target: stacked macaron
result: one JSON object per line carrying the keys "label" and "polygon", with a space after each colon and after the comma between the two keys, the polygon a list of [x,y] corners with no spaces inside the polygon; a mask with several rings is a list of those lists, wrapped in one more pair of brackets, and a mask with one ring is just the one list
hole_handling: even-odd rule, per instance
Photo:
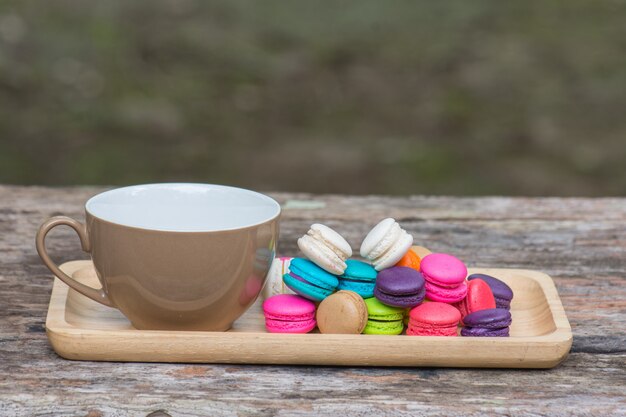
{"label": "stacked macaron", "polygon": [[387,218],[378,223],[368,234],[363,241],[360,250],[360,254],[371,262],[374,268],[379,271],[374,290],[374,297],[366,300],[368,306],[369,320],[364,333],[369,334],[394,335],[402,333],[404,329],[404,320],[406,311],[421,304],[425,297],[425,281],[420,271],[421,257],[412,249],[413,237],[408,233],[392,218]]}
{"label": "stacked macaron", "polygon": [[[346,240],[331,228],[321,224],[313,224],[308,232],[298,240],[298,246],[306,258],[296,258],[291,260],[289,271],[283,275],[284,284],[295,293],[305,298],[315,301],[321,301],[333,293],[339,285],[338,275],[343,275],[347,268],[346,260],[352,255],[352,249]],[[355,265],[353,269],[360,273],[362,268]]]}
{"label": "stacked macaron", "polygon": [[484,274],[473,274],[468,277],[468,293],[466,298],[457,304],[462,316],[463,327],[461,331],[461,336],[472,337],[509,337],[509,327],[512,322],[512,317],[510,313],[510,304],[513,297],[513,292],[509,286],[497,278]]}
{"label": "stacked macaron", "polygon": [[[361,252],[372,264],[348,258],[352,255],[352,248],[341,235],[327,226],[320,224],[313,224],[305,235],[298,239],[298,245],[305,258],[282,258],[273,265],[264,292],[266,298],[285,293],[292,293],[305,299],[320,303],[318,307],[318,326],[323,333],[344,332],[348,329],[359,330],[355,312],[360,312],[361,318],[366,317],[365,321],[372,320],[374,324],[358,332],[386,334],[400,334],[403,330],[403,315],[405,310],[422,303],[425,296],[425,282],[419,271],[421,257],[411,247],[413,239],[394,219],[388,218],[380,222],[368,233],[361,246]],[[354,296],[371,304],[391,311],[391,319],[375,314],[374,320],[370,316],[371,309],[360,305]],[[347,321],[343,327],[335,322],[339,319]],[[336,311],[352,311],[342,317]],[[430,251],[421,247],[422,257]],[[275,279],[282,272],[282,283]]]}
{"label": "stacked macaron", "polygon": [[[376,278],[376,272],[370,265],[354,260],[347,260],[352,254],[352,249],[345,239],[331,228],[321,224],[313,224],[307,233],[298,240],[298,246],[305,256],[304,258],[285,258],[272,269],[265,289],[266,301],[283,298],[284,293],[293,293],[288,302],[292,302],[296,298],[302,300],[302,305],[313,305],[313,314],[318,320],[317,324],[321,332],[338,333],[361,333],[367,320],[367,311],[360,293],[367,295],[373,291],[373,282]],[[288,331],[305,333],[314,329],[299,325],[298,331],[292,330]],[[264,303],[264,311],[267,323],[269,313]],[[288,322],[293,321],[288,315],[282,319]],[[276,325],[271,329],[267,326],[269,331],[278,331]],[[334,293],[338,290],[348,289],[356,291],[341,291]],[[276,301],[280,305],[286,301]],[[336,312],[344,312],[343,317]],[[279,283],[279,270],[282,275]],[[320,303],[319,307],[314,303]]]}
{"label": "stacked macaron", "polygon": [[359,253],[369,262],[352,259],[352,248],[339,233],[322,224],[313,224],[307,233],[297,241],[304,258],[280,258],[272,265],[264,293],[266,300],[264,307],[268,332],[308,332],[317,326],[322,333],[339,333],[393,335],[401,334],[407,325],[406,335],[415,336],[458,336],[460,323],[463,327],[459,333],[463,336],[508,336],[511,319],[509,310],[513,292],[504,282],[485,274],[473,274],[468,279],[466,265],[454,256],[443,253],[433,253],[421,246],[412,246],[413,238],[393,218],[386,218],[376,225],[363,240]]}

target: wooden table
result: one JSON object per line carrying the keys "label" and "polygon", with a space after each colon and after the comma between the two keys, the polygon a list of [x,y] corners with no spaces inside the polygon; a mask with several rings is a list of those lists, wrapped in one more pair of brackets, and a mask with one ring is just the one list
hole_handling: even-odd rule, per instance
{"label": "wooden table", "polygon": [[[324,414],[367,415],[441,415],[482,414],[527,415],[626,415],[626,199],[494,198],[313,196],[302,194],[272,193],[285,207],[281,227],[280,253],[296,255],[296,239],[316,220],[339,230],[356,249],[369,228],[383,217],[395,217],[415,238],[416,242],[434,250],[454,253],[471,265],[538,269],[553,275],[575,334],[571,354],[563,364],[552,370],[429,369],[206,365],[72,362],[59,358],[50,348],[43,328],[52,284],[51,273],[42,265],[33,245],[37,226],[48,216],[63,214],[83,219],[83,202],[103,188],[52,188],[0,186],[0,416],[27,415],[73,416],[146,415],[160,409],[173,416],[210,415],[315,415]],[[60,262],[84,257],[75,234],[67,229],[53,232],[47,244],[54,258]]]}

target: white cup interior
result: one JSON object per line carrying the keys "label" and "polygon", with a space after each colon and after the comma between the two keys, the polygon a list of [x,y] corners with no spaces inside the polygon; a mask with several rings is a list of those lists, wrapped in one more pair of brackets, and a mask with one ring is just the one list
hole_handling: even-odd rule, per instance
{"label": "white cup interior", "polygon": [[132,186],[115,189],[96,195],[87,201],[86,210],[92,215],[103,220],[121,225],[152,230],[186,232],[201,232],[231,230],[253,226],[273,219],[280,214],[280,205],[273,199],[265,195],[245,189],[218,185],[187,183],[164,183]]}

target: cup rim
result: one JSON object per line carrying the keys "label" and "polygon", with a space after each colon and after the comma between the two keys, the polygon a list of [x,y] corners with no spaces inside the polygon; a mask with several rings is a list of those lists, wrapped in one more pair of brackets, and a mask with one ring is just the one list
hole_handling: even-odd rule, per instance
{"label": "cup rim", "polygon": [[[96,219],[101,222],[120,227],[134,229],[149,232],[187,234],[233,232],[254,228],[273,221],[280,217],[282,209],[279,203],[271,197],[265,194],[244,188],[217,184],[185,182],[163,182],[159,183],[137,184],[133,185],[113,188],[94,195],[87,200],[84,206],[86,214]],[[103,195],[116,192],[120,190],[128,190],[134,188],[145,187],[178,186],[204,186],[217,187],[221,189],[228,189],[240,191],[254,195],[263,199],[275,206],[275,212],[272,216],[251,224],[247,224],[239,227],[229,227],[215,228],[208,230],[176,230],[154,227],[146,227],[127,224],[103,218],[90,211],[89,205]]]}

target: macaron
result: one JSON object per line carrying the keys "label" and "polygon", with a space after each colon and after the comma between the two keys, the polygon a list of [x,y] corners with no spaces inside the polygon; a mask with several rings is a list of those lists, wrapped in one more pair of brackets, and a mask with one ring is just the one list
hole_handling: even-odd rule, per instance
{"label": "macaron", "polygon": [[293,258],[290,264],[290,272],[283,276],[284,283],[293,291],[301,296],[314,301],[320,301],[332,294],[338,285],[338,281],[337,277],[329,273],[309,260],[302,258]]}
{"label": "macaron", "polygon": [[453,304],[457,303],[465,297],[467,293],[467,287],[465,283],[462,284],[457,287],[453,288],[446,288],[437,286],[427,281],[426,282],[425,286],[426,292],[426,296],[429,300],[433,301],[442,302],[446,303]]}
{"label": "macaron", "polygon": [[433,253],[424,257],[421,262],[421,271],[426,282],[425,286],[426,290],[426,297],[433,301],[448,303],[455,303],[461,301],[467,295],[467,287],[465,280],[467,273],[467,269],[464,263],[457,258],[451,255],[442,253]]}
{"label": "macaron", "polygon": [[496,329],[492,329],[477,327],[463,327],[461,330],[461,336],[466,337],[510,337],[510,331],[509,327],[500,328]]}
{"label": "macaron", "polygon": [[375,298],[369,298],[365,300],[368,313],[368,320],[363,332],[365,334],[388,335],[398,335],[402,333],[404,327],[403,324],[404,309],[385,305]]}
{"label": "macaron", "polygon": [[495,308],[478,311],[470,314],[463,319],[464,325],[461,331],[461,336],[474,337],[504,337],[509,336],[509,327],[512,322],[512,317],[509,310],[500,308]]}
{"label": "macaron", "polygon": [[420,270],[421,257],[415,253],[411,248],[406,253],[395,265],[396,266],[413,268],[417,271],[421,271]]}
{"label": "macaron", "polygon": [[510,305],[514,295],[512,289],[506,284],[502,281],[492,276],[484,274],[473,274],[468,277],[468,282],[476,279],[480,279],[487,283],[491,289],[492,292],[495,299],[496,305],[497,308],[501,308],[510,309]]}
{"label": "macaron", "polygon": [[283,276],[289,273],[289,267],[292,257],[282,257],[278,258],[275,258],[268,273],[265,284],[262,291],[262,296],[264,300],[274,295],[281,294],[296,294],[286,286],[283,280]]}
{"label": "macaron", "polygon": [[265,317],[265,325],[267,330],[272,333],[308,333],[316,327],[315,312],[316,308],[314,303],[296,295],[288,294],[279,294],[266,299],[263,304],[263,309]]}
{"label": "macaron", "polygon": [[374,289],[378,273],[371,265],[361,261],[348,259],[350,260],[346,260],[347,267],[344,272],[339,278],[338,290],[344,290],[353,291],[358,294],[363,298],[371,298],[374,293]]}
{"label": "macaron", "polygon": [[465,298],[455,305],[460,311],[463,323],[463,318],[472,313],[477,311],[496,308],[496,303],[494,297],[490,288],[485,281],[479,279],[475,279],[467,283],[467,294]]}
{"label": "macaron", "polygon": [[457,258],[451,255],[443,253],[433,253],[426,256],[421,262],[421,268],[425,279],[431,283],[441,287],[451,288],[456,287],[464,281],[467,275],[467,269],[464,263]]}
{"label": "macaron", "polygon": [[427,255],[431,254],[432,252],[428,249],[422,246],[414,245],[411,248],[412,251],[420,257],[420,259],[422,259]]}
{"label": "macaron", "polygon": [[417,336],[457,336],[457,327],[461,317],[460,312],[454,307],[448,304],[439,302],[429,302],[420,305],[412,309],[409,314],[409,323],[406,335]]}
{"label": "macaron", "polygon": [[370,260],[377,271],[393,266],[403,257],[410,248],[413,242],[413,237],[404,230],[400,226],[393,218],[386,218],[376,225],[368,234],[362,243],[360,250],[361,256]]}
{"label": "macaron", "polygon": [[383,270],[379,272],[374,291],[374,296],[380,301],[386,305],[403,308],[409,308],[417,306],[424,300],[425,294],[425,282],[421,273],[412,268],[398,266],[394,266]]}
{"label": "macaron", "polygon": [[324,299],[319,305],[317,309],[316,318],[318,327],[321,333],[334,334],[359,334],[363,332],[368,320],[368,313],[366,304],[362,297],[355,292],[342,290],[335,293]]}
{"label": "macaron", "polygon": [[298,239],[297,243],[299,248],[306,257],[328,272],[337,275],[341,275],[346,269],[346,265],[345,260],[352,256],[352,249],[346,240],[338,233],[332,229],[322,224],[313,224],[305,235]]}

